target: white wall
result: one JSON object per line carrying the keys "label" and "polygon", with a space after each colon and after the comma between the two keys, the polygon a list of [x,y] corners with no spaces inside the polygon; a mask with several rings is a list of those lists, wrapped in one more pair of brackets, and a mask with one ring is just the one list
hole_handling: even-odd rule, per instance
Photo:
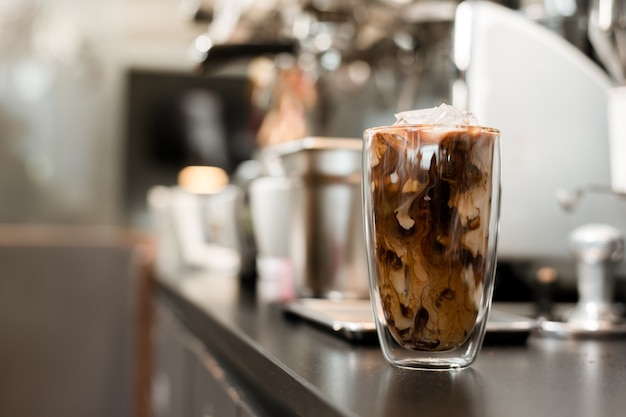
{"label": "white wall", "polygon": [[125,72],[134,67],[184,71],[192,69],[185,52],[194,38],[205,29],[204,25],[185,21],[178,12],[180,0],[0,0],[0,222],[57,223],[117,223],[122,220],[123,162],[125,109],[124,104]]}

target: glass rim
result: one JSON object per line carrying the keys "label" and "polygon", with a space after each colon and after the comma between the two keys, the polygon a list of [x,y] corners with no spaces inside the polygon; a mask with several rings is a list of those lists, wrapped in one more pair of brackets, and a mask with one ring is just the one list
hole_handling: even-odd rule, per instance
{"label": "glass rim", "polygon": [[387,125],[371,127],[364,130],[364,134],[371,132],[378,132],[388,130],[408,130],[431,129],[442,129],[454,131],[455,130],[475,130],[500,136],[502,132],[498,129],[486,126],[462,124],[458,125],[448,125],[433,123],[421,123],[419,124],[409,124]]}

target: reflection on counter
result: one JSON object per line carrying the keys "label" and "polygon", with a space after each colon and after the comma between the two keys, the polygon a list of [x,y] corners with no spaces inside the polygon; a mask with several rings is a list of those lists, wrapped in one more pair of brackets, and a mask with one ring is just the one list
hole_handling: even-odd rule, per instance
{"label": "reflection on counter", "polygon": [[[383,379],[379,385],[379,395],[380,401],[375,414],[383,416],[389,415],[392,410],[394,414],[407,415],[416,415],[432,413],[432,404],[437,404],[437,415],[445,416],[454,414],[459,407],[466,411],[466,417],[477,417],[486,415],[486,403],[483,392],[483,387],[485,382],[479,372],[471,368],[467,369],[462,372],[430,372],[425,377],[411,383],[403,383],[402,375],[398,377],[396,369],[388,368],[383,374]],[[417,404],[423,404],[423,409],[412,407],[408,410],[402,407],[409,404],[408,398],[418,397]],[[434,398],[427,388],[431,386],[437,386],[437,393]],[[427,401],[419,401],[419,396],[429,396]],[[401,374],[411,372],[410,370],[400,370]],[[454,397],[454,401],[449,400]]]}

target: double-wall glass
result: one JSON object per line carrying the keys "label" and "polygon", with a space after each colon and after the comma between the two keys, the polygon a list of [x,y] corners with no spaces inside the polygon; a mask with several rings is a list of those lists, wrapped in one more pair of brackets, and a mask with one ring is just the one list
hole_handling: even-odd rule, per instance
{"label": "double-wall glass", "polygon": [[500,200],[500,132],[495,129],[475,126],[395,125],[368,129],[364,133],[362,190],[371,296],[380,344],[387,360],[397,366],[427,369],[456,369],[466,367],[473,362],[482,344],[493,293]]}

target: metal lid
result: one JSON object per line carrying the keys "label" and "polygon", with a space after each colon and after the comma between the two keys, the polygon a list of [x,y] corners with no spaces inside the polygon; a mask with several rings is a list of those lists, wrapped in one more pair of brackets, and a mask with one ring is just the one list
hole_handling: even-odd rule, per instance
{"label": "metal lid", "polygon": [[318,137],[306,137],[299,140],[282,143],[264,148],[259,155],[269,175],[296,177],[308,177],[312,175],[328,175],[338,177],[360,175],[361,167],[361,160],[362,140],[354,138]]}

